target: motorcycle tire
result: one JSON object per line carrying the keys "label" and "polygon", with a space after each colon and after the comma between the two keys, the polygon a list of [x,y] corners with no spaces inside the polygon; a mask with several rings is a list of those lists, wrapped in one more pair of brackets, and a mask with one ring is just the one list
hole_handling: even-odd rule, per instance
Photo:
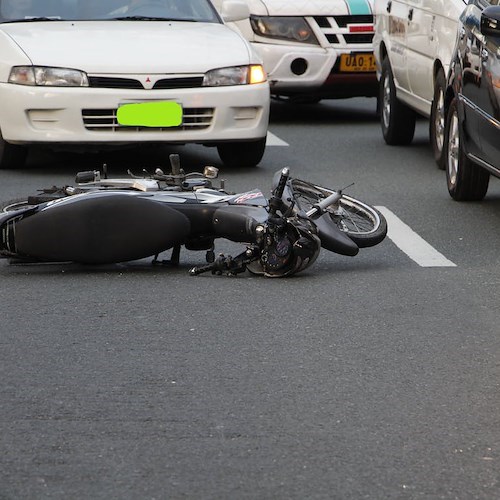
{"label": "motorcycle tire", "polygon": [[3,202],[0,203],[0,212],[8,212],[29,207],[33,205],[31,204],[30,204],[26,198],[20,198],[18,199],[14,199]]}
{"label": "motorcycle tire", "polygon": [[[347,195],[343,195],[337,206],[326,208],[330,215],[330,220],[354,242],[361,248],[373,247],[383,241],[387,233],[387,222],[384,216],[375,208]],[[320,187],[307,182],[294,179],[292,183],[295,201],[302,210],[307,211],[324,198],[331,194],[331,192]]]}
{"label": "motorcycle tire", "polygon": [[28,208],[43,203],[61,198],[62,196],[45,195],[41,194],[36,195],[25,198],[21,198],[9,200],[4,202],[0,202],[0,212],[7,212],[20,209]]}

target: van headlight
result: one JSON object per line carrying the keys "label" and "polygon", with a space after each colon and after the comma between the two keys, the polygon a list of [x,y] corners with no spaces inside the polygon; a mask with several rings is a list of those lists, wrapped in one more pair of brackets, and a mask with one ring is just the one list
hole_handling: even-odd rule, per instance
{"label": "van headlight", "polygon": [[203,86],[224,86],[239,85],[263,83],[267,80],[266,74],[261,64],[256,64],[254,65],[249,65],[221,68],[208,71],[204,76]]}
{"label": "van headlight", "polygon": [[76,87],[88,87],[89,85],[87,76],[84,72],[77,70],[65,68],[40,67],[36,66],[16,66],[11,69],[8,81],[10,83],[22,85],[39,86],[53,86]]}
{"label": "van headlight", "polygon": [[250,20],[253,31],[259,36],[271,38],[318,45],[320,45],[310,26],[303,17],[259,16],[251,16]]}

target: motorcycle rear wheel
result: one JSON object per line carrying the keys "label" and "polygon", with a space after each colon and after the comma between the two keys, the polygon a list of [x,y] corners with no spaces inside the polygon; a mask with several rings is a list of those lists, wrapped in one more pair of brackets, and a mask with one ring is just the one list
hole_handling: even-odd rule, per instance
{"label": "motorcycle rear wheel", "polygon": [[[361,248],[365,248],[377,245],[384,240],[387,233],[387,223],[385,217],[375,208],[347,195],[343,195],[337,205],[326,208],[329,213],[331,221],[353,241]],[[298,205],[302,210],[307,211],[320,201],[330,195],[332,191],[326,189],[301,180],[294,179],[292,183],[294,194],[294,198]]]}
{"label": "motorcycle rear wheel", "polygon": [[35,195],[27,198],[21,198],[9,200],[4,202],[0,202],[0,212],[7,212],[16,210],[20,209],[24,209],[37,206],[39,204],[58,199],[63,196],[48,195],[40,194]]}
{"label": "motorcycle rear wheel", "polygon": [[23,198],[25,199],[16,199],[10,200],[3,202],[0,203],[0,212],[8,212],[20,209],[29,208],[30,206],[34,206],[33,204],[29,203],[27,199]]}

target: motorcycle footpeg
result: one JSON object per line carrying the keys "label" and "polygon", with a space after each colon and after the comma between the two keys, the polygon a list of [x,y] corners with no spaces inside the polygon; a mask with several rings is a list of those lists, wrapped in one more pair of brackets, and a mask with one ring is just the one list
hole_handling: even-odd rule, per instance
{"label": "motorcycle footpeg", "polygon": [[227,257],[221,253],[215,260],[214,262],[204,266],[196,266],[190,269],[189,273],[192,277],[209,271],[213,274],[220,275],[224,274],[229,276],[233,276],[243,272],[246,270],[246,263],[239,258],[234,258],[229,255]]}

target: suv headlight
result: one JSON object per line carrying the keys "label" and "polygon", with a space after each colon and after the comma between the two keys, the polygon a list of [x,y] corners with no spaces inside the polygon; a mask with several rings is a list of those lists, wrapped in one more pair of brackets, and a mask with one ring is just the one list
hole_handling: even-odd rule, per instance
{"label": "suv headlight", "polygon": [[310,26],[303,17],[260,16],[251,16],[250,20],[253,31],[259,36],[290,41],[320,45]]}
{"label": "suv headlight", "polygon": [[37,66],[16,66],[11,69],[8,81],[9,83],[34,86],[53,86],[76,87],[88,87],[89,85],[87,76],[84,72],[77,70],[65,68],[39,67]]}
{"label": "suv headlight", "polygon": [[229,67],[216,69],[209,71],[204,75],[203,86],[225,86],[240,85],[262,83],[266,81],[267,77],[262,65],[257,64],[255,65],[250,65]]}

